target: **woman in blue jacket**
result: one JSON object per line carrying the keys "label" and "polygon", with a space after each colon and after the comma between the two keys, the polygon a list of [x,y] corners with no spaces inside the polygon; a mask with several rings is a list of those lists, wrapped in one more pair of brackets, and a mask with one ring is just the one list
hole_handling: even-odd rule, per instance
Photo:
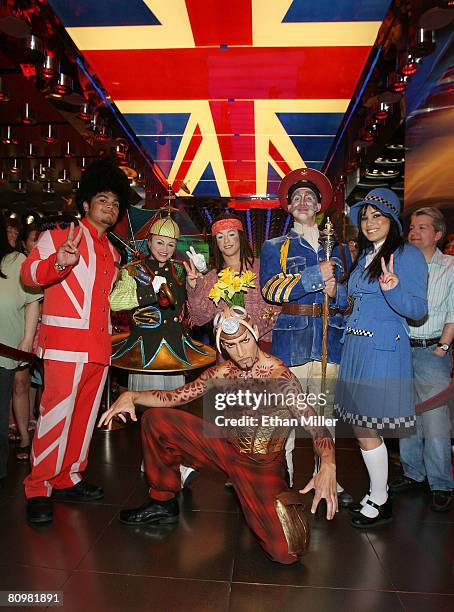
{"label": "woman in blue jacket", "polygon": [[404,434],[415,425],[415,403],[413,393],[413,373],[407,318],[420,321],[427,313],[427,265],[421,251],[403,240],[400,219],[400,201],[390,189],[377,188],[368,193],[364,200],[351,207],[350,218],[359,228],[359,255],[350,275],[348,293],[354,300],[354,308],[346,323],[343,348],[335,399],[335,409],[338,416],[353,426],[370,479],[370,490],[360,503],[351,507],[353,527],[368,528],[392,520],[392,508],[387,489],[388,469],[387,449],[380,434],[388,431]]}

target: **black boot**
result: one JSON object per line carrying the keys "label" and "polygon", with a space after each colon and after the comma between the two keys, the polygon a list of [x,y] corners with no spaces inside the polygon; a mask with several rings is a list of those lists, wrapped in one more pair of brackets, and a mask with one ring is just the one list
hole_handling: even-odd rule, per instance
{"label": "black boot", "polygon": [[104,495],[102,488],[91,484],[83,480],[82,480],[74,486],[62,489],[54,489],[52,494],[53,498],[59,501],[93,501],[101,499]]}
{"label": "black boot", "polygon": [[38,496],[27,499],[26,513],[27,519],[30,523],[48,523],[52,521],[53,517],[53,513],[52,504],[50,498],[43,496]]}
{"label": "black boot", "polygon": [[381,506],[368,499],[365,503],[365,505],[370,505],[378,510],[378,515],[373,518],[368,517],[363,514],[359,513],[354,516],[351,521],[352,526],[359,529],[369,529],[392,521],[392,503],[390,497],[388,497],[387,501]]}
{"label": "black boot", "polygon": [[137,508],[124,510],[120,512],[119,517],[120,522],[129,525],[140,525],[152,523],[159,524],[168,524],[177,522],[179,517],[179,507],[176,498],[166,501],[159,501],[150,499],[141,506]]}

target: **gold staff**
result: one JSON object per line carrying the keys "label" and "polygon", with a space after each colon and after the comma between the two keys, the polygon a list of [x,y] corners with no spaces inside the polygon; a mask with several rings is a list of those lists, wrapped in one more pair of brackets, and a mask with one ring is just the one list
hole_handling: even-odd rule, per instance
{"label": "gold staff", "polygon": [[[322,317],[322,351],[321,358],[322,368],[321,393],[326,394],[326,389],[327,363],[328,359],[328,334],[329,312],[329,296],[325,292],[324,297]],[[330,260],[335,241],[334,228],[328,216],[323,232],[321,240],[325,253],[326,262]],[[320,406],[320,416],[324,416],[324,406]]]}

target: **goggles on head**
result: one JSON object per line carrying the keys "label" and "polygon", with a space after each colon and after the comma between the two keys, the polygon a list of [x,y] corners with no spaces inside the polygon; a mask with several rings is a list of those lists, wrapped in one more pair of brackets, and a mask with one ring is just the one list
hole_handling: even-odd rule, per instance
{"label": "goggles on head", "polygon": [[220,340],[221,332],[228,336],[233,336],[239,333],[241,325],[250,331],[257,343],[258,339],[258,335],[250,323],[249,316],[244,308],[240,306],[233,306],[222,313],[216,314],[213,322],[216,340],[216,346],[219,352],[221,351],[220,344]]}

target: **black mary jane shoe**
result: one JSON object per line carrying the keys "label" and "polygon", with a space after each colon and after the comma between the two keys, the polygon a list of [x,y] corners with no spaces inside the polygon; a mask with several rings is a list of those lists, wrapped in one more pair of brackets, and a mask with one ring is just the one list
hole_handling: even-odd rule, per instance
{"label": "black mary jane shoe", "polygon": [[393,517],[392,514],[392,503],[389,496],[387,500],[383,505],[378,505],[369,499],[364,503],[371,506],[378,510],[378,515],[372,518],[368,517],[363,514],[359,513],[352,517],[351,523],[353,527],[360,529],[368,529],[391,522]]}
{"label": "black mary jane shoe", "polygon": [[174,499],[165,502],[161,502],[156,500],[150,499],[141,506],[137,508],[124,510],[119,513],[119,521],[125,524],[135,526],[153,523],[156,524],[169,524],[177,522],[179,518],[179,509],[178,502]]}
{"label": "black mary jane shoe", "polygon": [[53,518],[53,512],[51,500],[47,497],[43,496],[38,496],[27,499],[26,514],[28,522],[42,524],[51,522]]}
{"label": "black mary jane shoe", "polygon": [[86,502],[99,500],[105,495],[102,488],[82,480],[72,487],[61,489],[54,489],[52,495],[53,498],[58,501],[76,501],[74,502],[82,501]]}
{"label": "black mary jane shoe", "polygon": [[359,503],[354,504],[353,502],[348,508],[348,510],[352,516],[357,516],[360,514],[363,507],[363,504]]}
{"label": "black mary jane shoe", "polygon": [[[348,510],[352,516],[357,516],[361,511],[363,507],[363,505],[360,501],[359,503],[352,503],[348,506]],[[367,496],[369,496],[371,492],[369,491],[368,490]]]}

